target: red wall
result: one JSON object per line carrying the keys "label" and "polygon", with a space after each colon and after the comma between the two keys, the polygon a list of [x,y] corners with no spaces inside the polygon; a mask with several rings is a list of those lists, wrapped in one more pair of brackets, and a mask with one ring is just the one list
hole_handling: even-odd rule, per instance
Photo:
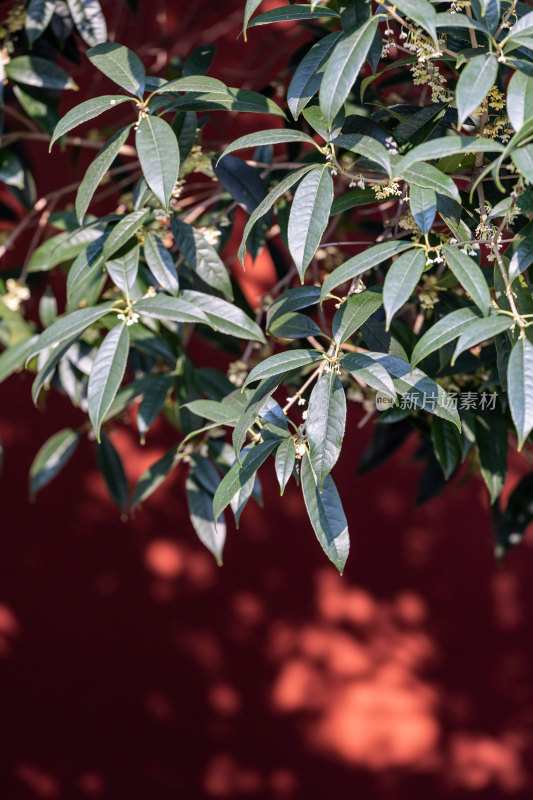
{"label": "red wall", "polygon": [[[456,479],[436,501],[415,509],[414,497],[421,466],[412,463],[413,442],[407,443],[389,465],[361,479],[356,464],[371,430],[357,428],[357,412],[349,416],[347,445],[336,474],[352,533],[352,552],[341,580],[321,553],[294,486],[280,504],[271,468],[263,476],[268,512],[252,506],[244,513],[240,531],[230,530],[224,567],[220,570],[196,541],[184,507],[181,474],[163,486],[130,523],[122,523],[107,498],[88,441],[81,445],[75,469],[63,474],[30,505],[27,501],[27,471],[36,450],[53,431],[80,418],[60,397],[50,395],[44,412],[32,409],[29,377],[15,376],[0,387],[0,434],[6,449],[1,491],[2,529],[0,564],[0,678],[2,797],[12,800],[39,798],[129,800],[272,798],[276,800],[428,800],[432,798],[531,798],[532,785],[531,737],[533,716],[531,623],[533,618],[533,552],[531,539],[509,555],[503,567],[494,565],[486,497],[480,483]],[[292,51],[300,32],[282,28],[251,32],[248,46],[236,38],[242,3],[168,3],[168,18],[157,27],[153,15],[166,4],[140,2],[142,15],[133,23],[121,3],[107,3],[108,19],[120,14],[118,40],[125,39],[149,62],[160,46],[184,53],[202,41],[217,41],[218,55],[212,72],[232,84],[260,88]],[[170,432],[161,424],[140,449],[133,428],[122,427],[114,438],[132,481],[168,447]],[[40,195],[70,174],[79,175],[66,153],[49,160],[39,145],[34,151]],[[259,284],[268,279],[270,266],[265,258],[252,274]],[[224,141],[231,135],[217,123],[210,127],[210,136]],[[158,31],[152,51],[145,45],[149,30]],[[511,485],[524,467],[513,463]]]}

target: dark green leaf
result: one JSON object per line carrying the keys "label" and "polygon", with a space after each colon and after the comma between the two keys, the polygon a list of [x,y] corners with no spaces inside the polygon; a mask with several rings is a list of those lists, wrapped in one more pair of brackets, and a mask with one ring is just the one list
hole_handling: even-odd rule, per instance
{"label": "dark green leaf", "polygon": [[409,200],[409,208],[414,219],[421,232],[429,235],[435,219],[437,208],[437,195],[433,189],[424,188],[413,185],[410,187]]}
{"label": "dark green leaf", "polygon": [[442,246],[442,252],[444,257],[451,270],[459,282],[468,293],[484,315],[488,315],[491,305],[491,298],[489,289],[486,281],[480,268],[474,260],[457,248],[449,246]]}
{"label": "dark green leaf", "polygon": [[176,137],[171,127],[163,119],[145,114],[138,123],[136,133],[136,146],[143,174],[150,188],[166,209],[178,177],[180,162],[180,154]]}
{"label": "dark green leaf", "polygon": [[494,84],[498,71],[498,61],[492,54],[484,54],[473,58],[462,71],[456,89],[456,97],[458,112],[458,121],[460,125],[478,108]]}
{"label": "dark green leaf", "polygon": [[296,120],[299,115],[319,89],[322,79],[324,67],[335,45],[343,33],[340,31],[334,31],[323,38],[313,45],[298,65],[290,82],[287,92],[287,98],[289,109]]}
{"label": "dark green leaf", "polygon": [[55,434],[44,443],[38,452],[31,466],[29,475],[30,481],[30,497],[34,498],[37,492],[45,486],[56,476],[69,460],[75,451],[79,441],[79,433],[71,429],[64,429]]}
{"label": "dark green leaf", "polygon": [[462,352],[496,336],[516,324],[511,316],[495,313],[489,316],[467,322],[463,325],[463,329],[456,346],[451,362],[452,366]]}
{"label": "dark green leaf", "polygon": [[277,449],[275,457],[275,469],[277,478],[280,488],[280,495],[282,496],[286,486],[293,472],[296,459],[296,454],[294,441],[292,437],[287,437],[281,441]]}
{"label": "dark green leaf", "polygon": [[508,395],[511,414],[518,437],[518,449],[520,450],[533,428],[533,344],[523,335],[518,338],[512,349],[508,366]]}
{"label": "dark green leaf", "polygon": [[213,502],[213,518],[218,519],[224,510],[244,485],[250,480],[277,445],[279,440],[268,440],[246,450],[246,454],[241,458],[241,465],[238,463],[234,464],[222,480],[215,494]]}
{"label": "dark green leaf", "polygon": [[101,433],[101,442],[97,446],[97,456],[100,469],[106,483],[111,498],[124,515],[127,509],[129,492],[127,479],[121,459],[110,439],[105,433]]}
{"label": "dark green leaf", "polygon": [[38,39],[48,26],[54,13],[55,5],[55,0],[30,0],[26,12],[25,29],[30,47]]}
{"label": "dark green leaf", "polygon": [[130,93],[142,98],[145,88],[145,71],[142,63],[136,54],[126,47],[113,42],[105,42],[94,47],[86,52],[93,65],[114,82]]}
{"label": "dark green leaf", "polygon": [[337,461],[341,450],[346,418],[346,399],[344,390],[338,377],[333,370],[320,377],[313,389],[309,401],[306,429],[309,445],[310,459],[321,492],[323,487],[325,479]]}
{"label": "dark green leaf", "polygon": [[477,415],[475,421],[475,435],[478,451],[482,476],[490,495],[491,504],[495,503],[503,488],[507,472],[508,433],[505,418],[499,411],[490,411],[483,415]]}
{"label": "dark green leaf", "polygon": [[479,312],[474,308],[469,307],[467,308],[462,308],[447,314],[431,326],[416,344],[411,357],[411,363],[413,367],[433,352],[441,348],[459,336],[462,332],[466,323],[480,318]]}
{"label": "dark green leaf", "polygon": [[214,329],[232,336],[248,340],[264,342],[264,336],[259,326],[252,320],[239,308],[231,303],[214,296],[191,290],[187,290],[181,293],[181,297],[200,309],[207,316],[209,323]]}
{"label": "dark green leaf", "polygon": [[104,244],[103,251],[104,260],[107,260],[128,242],[141,227],[150,215],[150,211],[146,209],[141,209],[128,214],[124,215],[116,225],[112,229]]}
{"label": "dark green leaf", "polygon": [[281,375],[291,370],[300,368],[319,361],[323,359],[323,354],[316,350],[306,349],[296,349],[274,355],[266,359],[251,370],[243,385],[244,388],[254,381],[277,375]]}
{"label": "dark green leaf", "polygon": [[6,77],[13,81],[21,84],[43,88],[60,90],[65,89],[78,89],[77,85],[66,72],[51,61],[35,56],[22,55],[14,58],[7,63],[4,68]]}
{"label": "dark green leaf", "polygon": [[100,429],[102,422],[110,407],[120,386],[125,372],[129,351],[129,333],[126,324],[115,326],[106,336],[98,351],[90,374],[88,386],[88,413],[98,441],[100,441]]}
{"label": "dark green leaf", "polygon": [[393,262],[386,275],[383,290],[383,299],[386,315],[386,327],[388,331],[392,317],[396,311],[404,305],[410,297],[425,267],[426,259],[425,252],[421,249],[414,249],[402,255]]}
{"label": "dark green leaf", "polygon": [[201,232],[192,226],[173,217],[171,221],[172,230],[177,246],[191,269],[209,286],[223,293],[227,299],[233,300],[233,293],[230,278],[224,263],[217,252],[207,241]]}
{"label": "dark green leaf", "polygon": [[156,235],[151,232],[145,234],[143,247],[144,255],[150,271],[160,286],[168,292],[174,295],[178,293],[179,287],[179,283],[172,256],[163,243]]}
{"label": "dark green leaf", "polygon": [[360,293],[351,294],[335,313],[332,324],[332,330],[335,341],[338,346],[344,344],[383,303],[383,299],[381,287],[373,287]]}
{"label": "dark green leaf", "polygon": [[368,248],[364,251],[351,258],[327,276],[322,286],[321,295],[321,300],[323,300],[330,294],[331,290],[361,274],[391,257],[409,248],[412,248],[412,242],[392,241],[376,245]]}
{"label": "dark green leaf", "polygon": [[178,462],[178,447],[173,447],[162,457],[148,468],[140,478],[133,491],[130,507],[132,512],[158,488],[174,468]]}
{"label": "dark green leaf", "polygon": [[431,426],[431,435],[434,451],[446,479],[450,478],[460,461],[462,452],[462,439],[460,434],[456,427],[449,422],[438,417],[434,417]]}
{"label": "dark green leaf", "polygon": [[202,322],[210,325],[210,320],[204,311],[197,307],[192,297],[190,302],[183,297],[175,298],[163,294],[159,294],[154,297],[150,297],[144,298],[136,302],[134,308],[137,313],[160,320],[167,320],[177,322]]}
{"label": "dark green leaf", "polygon": [[80,225],[83,225],[84,218],[95,191],[118,155],[121,148],[125,143],[128,137],[131,126],[127,126],[116,133],[109,140],[102,148],[89,166],[79,187],[76,197],[76,212]]}
{"label": "dark green leaf", "polygon": [[51,150],[55,141],[79,125],[84,123],[117,106],[127,101],[131,102],[132,98],[120,95],[107,95],[100,97],[88,100],[76,106],[68,112],[58,123],[51,139],[49,149]]}
{"label": "dark green leaf", "polygon": [[195,478],[195,471],[191,471],[186,483],[186,489],[189,512],[191,523],[200,540],[214,556],[218,565],[222,565],[222,554],[226,536],[226,525],[223,515],[215,523],[213,513],[213,495],[206,491],[203,487]]}
{"label": "dark green leaf", "polygon": [[81,37],[91,47],[107,41],[107,28],[105,20],[100,4],[97,0],[67,0],[68,7],[70,11],[72,18]]}
{"label": "dark green leaf", "polygon": [[81,335],[87,328],[109,313],[113,303],[109,301],[94,308],[86,308],[75,311],[59,319],[43,332],[34,345],[28,357],[31,358],[40,352],[50,347],[54,347],[71,338],[77,335]]}

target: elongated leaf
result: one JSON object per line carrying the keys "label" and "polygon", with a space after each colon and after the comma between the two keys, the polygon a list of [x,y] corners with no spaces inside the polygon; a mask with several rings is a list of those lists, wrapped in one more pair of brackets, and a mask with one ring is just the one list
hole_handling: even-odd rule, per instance
{"label": "elongated leaf", "polygon": [[321,492],[318,487],[309,456],[306,452],[302,458],[301,471],[301,482],[304,499],[309,518],[322,549],[342,575],[349,552],[349,541],[348,526],[339,495],[331,476],[327,475]]}
{"label": "elongated leaf", "polygon": [[51,61],[35,56],[22,55],[14,58],[7,63],[4,68],[6,77],[17,83],[47,89],[61,90],[78,88],[73,80],[66,72]]}
{"label": "elongated leaf", "polygon": [[339,13],[328,8],[324,7],[313,7],[312,5],[298,4],[277,8],[263,13],[255,17],[249,21],[247,27],[250,28],[257,26],[279,22],[292,21],[298,21],[312,19],[319,19],[325,17],[340,17]]}
{"label": "elongated leaf", "polygon": [[451,476],[460,462],[462,451],[462,441],[461,436],[456,427],[449,422],[438,417],[434,417],[431,426],[431,435],[434,451],[446,479],[448,480]]}
{"label": "elongated leaf", "polygon": [[507,89],[507,113],[510,121],[515,131],[519,131],[522,127],[525,121],[533,116],[533,77],[517,70],[514,74],[509,82]]}
{"label": "elongated leaf", "polygon": [[407,169],[417,162],[439,159],[449,156],[464,153],[493,152],[502,152],[504,148],[499,142],[489,139],[453,135],[432,139],[413,148],[405,155],[399,159],[393,169],[393,177],[402,174],[403,170]]}
{"label": "elongated leaf", "polygon": [[144,394],[138,409],[137,416],[137,425],[139,432],[141,444],[145,443],[146,435],[149,429],[157,417],[164,407],[167,397],[175,382],[175,376],[164,373],[153,376],[153,379]]}
{"label": "elongated leaf", "polygon": [[0,153],[0,181],[10,186],[13,186],[19,189],[23,189],[25,179],[23,166],[17,156],[9,150],[2,150]]}
{"label": "elongated leaf", "polygon": [[[220,163],[213,162],[213,170],[217,179],[234,200],[248,213],[252,213],[259,204],[264,200],[268,193],[267,186],[256,169],[237,157],[229,155]],[[270,214],[265,217],[265,222],[270,222]]]}
{"label": "elongated leaf", "polygon": [[231,403],[200,399],[184,404],[186,408],[194,414],[202,418],[222,424],[227,424],[236,422],[242,414],[242,407]]}
{"label": "elongated leaf", "polygon": [[217,79],[200,75],[194,76],[188,76],[176,79],[162,84],[161,86],[154,90],[153,94],[180,92],[195,92],[217,94],[225,96],[232,93],[222,81]]}
{"label": "elongated leaf", "polygon": [[106,143],[99,152],[88,168],[80,185],[76,197],[76,213],[81,226],[96,189],[113,163],[121,148],[127,140],[131,126],[127,126],[116,133]]}
{"label": "elongated leaf", "polygon": [[113,303],[109,300],[95,308],[86,308],[75,311],[59,319],[43,332],[34,345],[28,357],[30,359],[40,352],[50,347],[54,347],[71,338],[77,335],[81,335],[87,328],[109,313]]}
{"label": "elongated leaf", "polygon": [[393,381],[389,374],[383,366],[372,358],[363,353],[350,353],[341,360],[342,367],[355,377],[361,380],[378,392],[384,393],[394,401],[396,401],[396,392]]}
{"label": "elongated leaf", "polygon": [[[249,429],[256,423],[258,416],[262,416],[269,408],[271,402],[270,397],[277,388],[281,379],[279,376],[272,376],[261,381],[257,388],[251,392],[251,395],[234,429],[232,437],[233,448],[238,461],[240,461],[239,454],[244,443]],[[283,423],[287,423],[283,417]]]}
{"label": "elongated leaf", "polygon": [[210,320],[206,314],[192,302],[187,301],[184,297],[176,298],[160,294],[153,297],[147,297],[136,302],[134,308],[137,313],[160,320],[167,320],[177,322],[202,322],[210,325]]}
{"label": "elongated leaf", "polygon": [[299,286],[295,288],[287,290],[272,302],[267,311],[267,328],[269,328],[273,321],[277,318],[287,313],[309,307],[318,303],[320,295],[320,287],[312,286]]}
{"label": "elongated leaf", "polygon": [[105,42],[94,47],[87,51],[87,55],[93,65],[114,82],[130,93],[142,98],[145,88],[145,72],[143,64],[135,53],[126,47],[110,42]]}
{"label": "elongated leaf", "polygon": [[129,241],[142,226],[151,213],[146,209],[140,209],[124,216],[120,220],[113,228],[110,233],[105,242],[103,250],[103,256],[106,261],[108,259]]}
{"label": "elongated leaf", "polygon": [[281,375],[291,370],[300,368],[319,361],[323,359],[323,354],[316,350],[306,349],[299,349],[277,354],[266,359],[251,370],[243,385],[244,388],[254,381],[259,380],[276,375]]}
{"label": "elongated leaf", "polygon": [[424,188],[414,185],[410,186],[409,205],[411,213],[417,225],[423,234],[428,234],[431,230],[436,215],[437,207],[437,195],[433,189]]}
{"label": "elongated leaf", "polygon": [[366,59],[376,32],[378,24],[377,18],[371,16],[362,26],[351,32],[344,34],[335,45],[326,65],[319,93],[320,108],[327,120],[331,123],[343,105],[349,94],[360,70]]}
{"label": "elongated leaf", "polygon": [[103,260],[102,251],[105,238],[101,238],[91,243],[77,257],[69,270],[67,281],[67,312],[71,312],[79,307],[93,306],[106,280],[106,274],[103,267]]}
{"label": "elongated leaf", "polygon": [[474,260],[456,248],[449,246],[443,246],[442,251],[448,265],[459,282],[468,293],[472,299],[485,316],[489,313],[491,305],[491,299],[489,289],[486,281],[480,268]]}
{"label": "elongated leaf", "polygon": [[35,335],[27,339],[20,341],[4,350],[0,357],[0,382],[4,381],[9,376],[24,366],[38,339],[39,338]]}
{"label": "elongated leaf", "polygon": [[197,230],[192,226],[173,217],[171,221],[172,230],[177,246],[191,269],[209,286],[223,293],[227,299],[233,300],[233,292],[229,275],[225,265],[218,253],[207,241],[201,232]]}
{"label": "elongated leaf", "polygon": [[296,459],[296,454],[294,441],[292,437],[287,437],[279,444],[275,457],[275,467],[276,475],[280,488],[280,495],[283,495],[286,486],[290,478],[293,473]]}
{"label": "elongated leaf", "polygon": [[329,214],[333,197],[333,181],[328,167],[311,171],[305,176],[299,185],[294,196],[289,219],[288,234],[289,249],[303,284],[306,269],[316,252],[329,219]]}
{"label": "elongated leaf", "polygon": [[461,126],[469,115],[474,112],[484,99],[492,87],[496,78],[498,70],[498,60],[490,54],[484,54],[473,58],[462,71],[456,89],[456,96],[458,112],[458,121]]}
{"label": "elongated leaf", "polygon": [[30,0],[26,11],[25,28],[27,38],[30,46],[38,39],[48,26],[54,13],[55,5],[55,0]]}
{"label": "elongated leaf", "polygon": [[206,315],[211,326],[223,333],[240,338],[264,343],[264,336],[259,326],[252,320],[238,307],[222,299],[196,291],[188,290],[181,293],[181,297],[194,305]]}
{"label": "elongated leaf", "polygon": [[317,324],[308,316],[298,313],[290,312],[283,315],[277,316],[270,326],[269,331],[270,335],[280,339],[295,339],[306,338],[310,336],[323,336],[325,335]]}
{"label": "elongated leaf", "polygon": [[316,383],[310,396],[306,426],[309,445],[310,460],[317,479],[320,491],[322,491],[325,479],[337,461],[341,450],[346,418],[346,399],[344,390],[336,372],[332,371],[323,375]]}
{"label": "elongated leaf", "polygon": [[317,146],[312,137],[300,131],[279,129],[261,131],[243,136],[232,142],[223,152],[219,157],[218,161],[234,151],[247,148],[254,148],[265,145],[272,145],[284,143],[291,143],[298,142],[311,144],[315,147]]}
{"label": "elongated leaf", "polygon": [[129,333],[126,324],[115,326],[106,336],[97,353],[89,379],[88,388],[88,413],[98,441],[100,441],[100,429],[102,422],[112,403],[123,379],[129,354]]}
{"label": "elongated leaf", "polygon": [[423,250],[417,249],[403,254],[392,263],[388,270],[383,288],[383,303],[387,320],[387,330],[388,330],[393,316],[409,299],[423,272],[426,264],[426,257]]}
{"label": "elongated leaf", "polygon": [[480,317],[479,310],[469,307],[459,309],[448,314],[431,326],[416,344],[412,352],[411,361],[413,367],[433,352],[443,347],[461,334],[466,324]]}
{"label": "elongated leaf", "polygon": [[123,247],[119,252],[115,254],[114,258],[106,262],[106,269],[113,282],[121,291],[125,293],[132,288],[135,283],[138,272],[140,253],[140,246],[135,242],[130,245]]}
{"label": "elongated leaf", "polygon": [[97,0],[67,0],[68,6],[76,27],[82,38],[90,47],[106,42],[107,38],[107,28],[105,20],[100,4]]}
{"label": "elongated leaf", "polygon": [[322,79],[324,67],[335,45],[342,34],[342,31],[334,31],[323,38],[313,45],[298,65],[291,80],[287,92],[287,98],[289,109],[296,120],[299,115],[319,89]]}
{"label": "elongated leaf", "polygon": [[72,429],[64,429],[55,434],[44,443],[35,457],[31,466],[29,475],[30,485],[30,498],[34,498],[37,492],[49,483],[61,470],[73,455],[79,442],[79,433]]}
{"label": "elongated leaf", "polygon": [[243,265],[246,249],[246,242],[252,228],[261,217],[272,208],[277,199],[281,197],[299,180],[312,170],[316,169],[316,165],[306,165],[306,166],[290,174],[278,184],[259,205],[248,220],[244,229],[243,236],[238,253],[238,257]]}
{"label": "elongated leaf", "polygon": [[173,447],[163,456],[146,470],[140,478],[133,491],[130,506],[131,511],[133,511],[156,490],[169,475],[172,471],[178,462],[178,447]]}
{"label": "elongated leaf", "polygon": [[51,150],[54,143],[61,137],[79,125],[96,117],[108,110],[127,101],[131,102],[132,98],[120,95],[106,95],[94,99],[88,100],[76,106],[68,112],[58,123],[51,139],[49,149]]}
{"label": "elongated leaf", "polygon": [[180,154],[176,137],[170,125],[158,117],[144,115],[138,124],[136,134],[136,146],[144,177],[150,188],[166,209],[168,206],[172,191],[177,181],[180,163]]}
{"label": "elongated leaf", "polygon": [[518,148],[512,153],[511,157],[514,164],[527,180],[531,182],[533,179],[533,146],[530,144]]}
{"label": "elongated leaf", "polygon": [[512,417],[518,437],[518,447],[519,451],[533,428],[533,344],[524,336],[520,336],[514,345],[509,359],[507,380],[509,403]]}
{"label": "elongated leaf", "polygon": [[383,299],[381,287],[373,287],[363,292],[350,295],[335,313],[332,324],[332,330],[335,341],[338,345],[344,344],[383,303]]}
{"label": "elongated leaf", "polygon": [[401,0],[395,3],[398,9],[409,18],[416,21],[423,29],[427,31],[435,42],[437,41],[437,35],[436,31],[437,19],[436,13],[433,7],[428,0]]}
{"label": "elongated leaf", "polygon": [[343,107],[331,122],[326,118],[319,106],[311,105],[304,109],[303,114],[306,121],[319,136],[326,141],[329,142],[338,137],[340,133],[345,120],[345,113]]}
{"label": "elongated leaf", "polygon": [[255,11],[259,6],[263,0],[246,0],[246,3],[244,12],[243,31],[244,40],[247,41],[247,29],[249,21]]}
{"label": "elongated leaf", "polygon": [[191,523],[200,540],[214,556],[218,565],[222,565],[222,555],[226,537],[226,525],[223,515],[217,520],[216,526],[213,514],[213,495],[206,491],[203,487],[194,477],[195,473],[191,472],[186,483],[187,499]]}
{"label": "elongated leaf", "polygon": [[182,73],[184,77],[188,77],[198,75],[205,75],[208,71],[215,54],[215,46],[211,44],[197,46],[188,56],[183,65]]}
{"label": "elongated leaf", "polygon": [[97,456],[100,469],[106,483],[109,494],[111,498],[123,514],[126,512],[129,494],[127,478],[125,472],[120,456],[108,436],[102,432],[100,444],[97,445]]}
{"label": "elongated leaf", "polygon": [[407,249],[412,248],[412,242],[393,241],[376,245],[368,248],[364,251],[351,258],[327,276],[322,286],[321,295],[321,302],[330,294],[331,290],[361,274],[391,257],[402,252]]}
{"label": "elongated leaf", "polygon": [[333,144],[339,147],[362,156],[373,161],[380,166],[387,175],[391,176],[391,164],[388,152],[384,146],[377,140],[362,134],[357,133],[338,136],[332,140]]}
{"label": "elongated leaf", "polygon": [[506,420],[502,413],[498,411],[492,411],[482,415],[477,415],[475,421],[475,437],[478,450],[480,465],[482,476],[490,495],[491,504],[495,503],[503,488],[507,472],[508,436]]}
{"label": "elongated leaf", "polygon": [[152,274],[162,288],[172,294],[177,294],[179,289],[179,282],[172,256],[160,239],[151,232],[147,232],[144,238],[143,250],[149,268]]}
{"label": "elongated leaf", "polygon": [[443,194],[455,200],[459,203],[461,202],[460,194],[453,180],[447,175],[437,168],[425,162],[420,163],[416,163],[407,168],[402,168],[402,177],[411,185],[434,190],[438,194]]}
{"label": "elongated leaf", "polygon": [[213,500],[213,516],[217,520],[231,501],[240,490],[256,473],[265,460],[276,447],[279,440],[268,440],[248,449],[241,461],[241,466],[237,463],[233,465],[224,477],[218,487]]}
{"label": "elongated leaf", "polygon": [[463,330],[459,338],[452,358],[451,362],[452,366],[462,352],[496,336],[504,331],[509,329],[515,324],[513,318],[507,315],[499,314],[495,313],[490,316],[468,322],[463,326]]}

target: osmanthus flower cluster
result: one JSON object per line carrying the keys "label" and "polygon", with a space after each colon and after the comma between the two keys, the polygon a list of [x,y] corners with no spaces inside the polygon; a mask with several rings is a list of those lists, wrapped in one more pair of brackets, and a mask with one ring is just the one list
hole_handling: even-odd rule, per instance
{"label": "osmanthus flower cluster", "polygon": [[[74,211],[38,201],[27,219],[54,233],[42,243],[34,235],[24,269],[8,274],[0,304],[0,379],[24,367],[35,372],[33,399],[50,388],[64,393],[89,416],[86,427],[59,431],[38,452],[30,474],[34,494],[71,459],[80,436],[94,431],[98,459],[110,491],[122,511],[135,510],[176,468],[188,469],[187,494],[192,525],[202,541],[221,562],[228,512],[237,520],[249,499],[261,496],[258,471],[266,461],[275,469],[282,495],[289,480],[299,482],[312,527],[326,554],[342,572],[349,550],[348,526],[331,473],[340,456],[345,429],[347,400],[358,402],[377,425],[362,469],[377,465],[415,428],[427,467],[419,499],[434,495],[466,460],[479,468],[491,495],[498,554],[519,541],[531,517],[531,475],[519,484],[504,510],[497,501],[506,476],[508,447],[530,447],[533,424],[533,300],[528,274],[533,252],[533,10],[517,0],[384,0],[380,3],[352,0],[287,4],[261,14],[261,0],[248,0],[244,9],[244,36],[260,37],[263,25],[287,21],[307,27],[309,45],[287,61],[292,71],[282,98],[230,87],[208,73],[214,47],[199,47],[167,77],[148,75],[139,57],[125,46],[109,42],[96,0],[56,3],[29,0],[2,29],[7,103],[19,105],[8,124],[25,114],[67,149],[77,140],[70,132],[88,121],[106,131],[105,111],[123,121],[99,149],[76,192]],[[107,435],[132,406],[142,443],[160,413],[177,428],[166,455],[150,467],[130,494],[120,459]],[[238,258],[269,247],[279,278],[257,310],[248,307],[238,282],[220,255],[232,231],[238,205],[248,214]],[[116,86],[112,93],[86,100],[58,119],[55,95],[76,85],[52,59],[53,43],[61,40],[58,6],[63,6],[63,53],[85,40],[89,62]],[[202,128],[212,113],[254,114],[257,130],[214,154],[202,145]],[[11,127],[4,138],[0,177],[24,202],[32,203],[32,175],[11,146],[25,136]],[[194,341],[204,335],[213,345],[213,368],[194,368]],[[59,312],[46,278],[53,269],[66,275],[66,306]],[[24,318],[29,292],[41,294],[38,323]],[[90,214],[96,200],[114,197],[116,204],[105,217]],[[235,354],[228,371],[220,371],[217,347]]]}

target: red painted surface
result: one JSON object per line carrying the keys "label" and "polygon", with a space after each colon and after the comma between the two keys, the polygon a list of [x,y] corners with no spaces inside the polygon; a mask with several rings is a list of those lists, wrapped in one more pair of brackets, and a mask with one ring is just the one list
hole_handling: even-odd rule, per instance
{"label": "red painted surface", "polygon": [[[244,514],[240,530],[229,534],[224,568],[219,569],[196,541],[185,511],[180,474],[163,486],[130,523],[121,523],[106,496],[88,441],[81,445],[75,468],[63,474],[29,506],[25,482],[30,462],[42,442],[60,426],[78,423],[80,415],[58,396],[49,396],[45,413],[32,409],[29,378],[16,376],[0,387],[0,433],[6,449],[2,494],[2,538],[0,562],[0,679],[2,794],[8,800],[58,799],[146,800],[270,798],[274,800],[410,800],[530,798],[532,790],[531,740],[533,717],[531,624],[533,620],[532,541],[510,554],[503,567],[494,566],[486,498],[478,480],[463,487],[459,478],[433,503],[415,509],[414,497],[420,466],[411,462],[413,443],[406,444],[389,465],[362,479],[355,470],[370,430],[358,429],[355,411],[349,417],[347,445],[336,474],[352,532],[352,550],[344,578],[338,577],[319,549],[294,486],[280,504],[271,467],[262,477],[269,512],[251,506]],[[279,31],[251,35],[249,45],[234,41],[241,3],[172,4],[160,36],[182,53],[201,42],[199,27],[209,18],[209,41],[221,36],[214,73],[233,83],[260,87],[294,47]],[[114,437],[132,481],[174,441],[172,432],[160,424],[140,449],[132,426],[121,428]],[[142,18],[126,32],[126,11],[117,35],[142,48],[160,4],[141,2]],[[76,175],[67,154],[48,163],[38,148],[40,194],[64,180],[58,165]],[[259,289],[271,269],[265,258],[251,273]],[[525,467],[513,463],[511,484]],[[108,4],[112,16],[123,4]]]}

